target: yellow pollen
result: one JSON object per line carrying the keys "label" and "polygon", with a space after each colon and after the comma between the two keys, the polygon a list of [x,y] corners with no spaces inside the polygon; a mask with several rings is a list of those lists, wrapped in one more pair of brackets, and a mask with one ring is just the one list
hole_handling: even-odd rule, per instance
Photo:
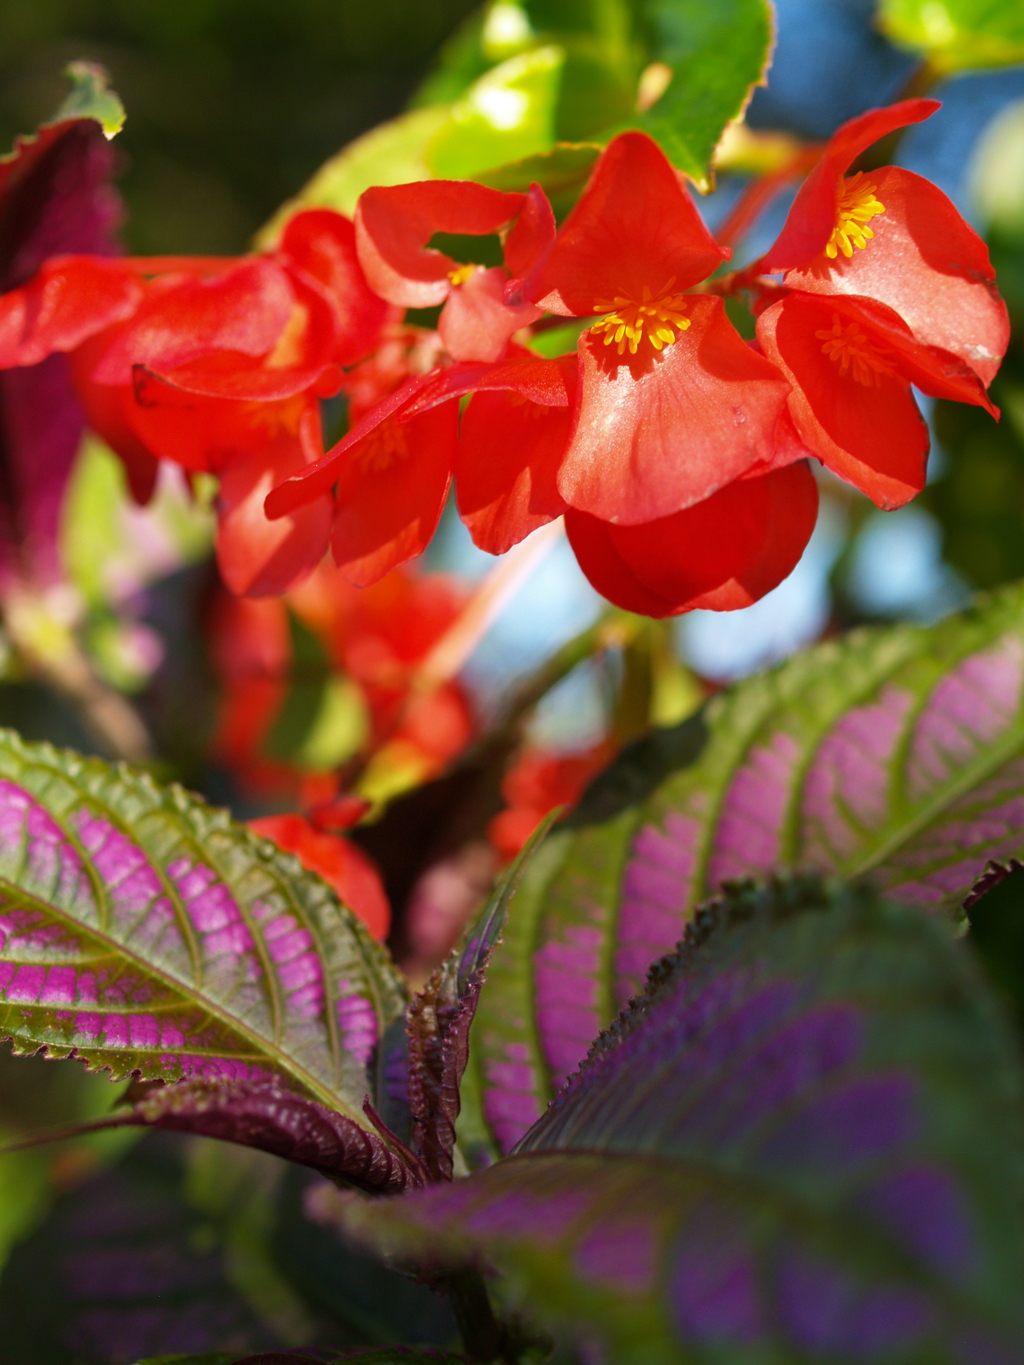
{"label": "yellow pollen", "polygon": [[833,326],[831,330],[823,329],[815,331],[814,336],[823,342],[822,351],[831,360],[839,365],[841,375],[849,372],[854,381],[867,387],[880,386],[883,378],[891,377],[894,371],[855,321],[844,326],[839,316],[833,313]]}
{"label": "yellow pollen", "polygon": [[831,259],[835,259],[841,251],[846,258],[852,257],[854,248],[863,249],[874,234],[867,224],[872,218],[885,212],[885,207],[875,196],[875,186],[864,180],[862,171],[844,181],[837,201],[836,223],[829,241],[825,248],[825,254]]}
{"label": "yellow pollen", "polygon": [[476,267],[472,264],[463,264],[448,273],[448,278],[452,285],[457,287],[465,283],[472,275]]}
{"label": "yellow pollen", "polygon": [[656,351],[673,344],[681,333],[691,325],[685,314],[685,295],[671,292],[676,277],[671,277],[655,295],[648,285],[644,286],[641,301],[622,295],[610,300],[599,300],[594,307],[594,313],[609,313],[589,329],[595,335],[604,333],[604,345],[616,344],[619,356],[624,354],[627,346],[634,356],[645,337]]}
{"label": "yellow pollen", "polygon": [[384,471],[397,461],[406,458],[409,452],[405,429],[394,420],[386,420],[360,442],[355,451],[355,457],[365,471],[376,473]]}

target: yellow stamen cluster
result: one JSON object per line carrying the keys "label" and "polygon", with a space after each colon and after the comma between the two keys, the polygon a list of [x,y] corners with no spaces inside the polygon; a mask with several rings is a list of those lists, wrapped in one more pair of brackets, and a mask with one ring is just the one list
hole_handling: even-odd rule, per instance
{"label": "yellow stamen cluster", "polygon": [[476,267],[473,263],[460,265],[448,273],[448,279],[453,286],[457,287],[465,283],[472,275]]}
{"label": "yellow stamen cluster", "polygon": [[855,321],[844,325],[838,315],[834,314],[832,330],[822,329],[815,332],[815,337],[824,342],[822,350],[828,358],[839,365],[841,375],[849,372],[854,381],[867,387],[880,386],[882,379],[893,376],[893,369],[882,357],[880,352]]}
{"label": "yellow stamen cluster", "polygon": [[885,206],[876,198],[874,185],[864,179],[862,171],[844,181],[837,203],[836,223],[829,241],[825,248],[825,254],[831,259],[835,259],[841,251],[846,258],[852,257],[854,248],[863,249],[874,234],[867,224],[872,218],[885,212]]}
{"label": "yellow stamen cluster", "polygon": [[376,473],[384,471],[397,461],[405,458],[409,453],[407,437],[404,427],[394,420],[386,420],[366,437],[364,443],[360,443],[362,448],[357,450],[356,457],[364,471]]}
{"label": "yellow stamen cluster", "polygon": [[594,324],[590,330],[595,334],[604,333],[604,345],[616,344],[620,356],[624,354],[627,346],[633,356],[637,353],[640,343],[646,338],[657,352],[674,343],[680,334],[692,325],[685,315],[685,295],[670,292],[675,281],[673,276],[655,295],[645,284],[641,300],[619,295],[612,300],[598,300],[593,312],[610,314]]}

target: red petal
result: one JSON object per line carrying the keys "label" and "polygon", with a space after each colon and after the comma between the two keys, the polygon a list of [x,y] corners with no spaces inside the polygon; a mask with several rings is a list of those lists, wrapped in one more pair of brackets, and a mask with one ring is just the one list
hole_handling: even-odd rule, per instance
{"label": "red petal", "polygon": [[579,342],[580,386],[576,429],[559,477],[559,491],[570,505],[611,522],[634,524],[666,516],[701,500],[774,454],[774,426],[785,402],[786,385],[776,370],[742,340],[726,316],[721,299],[691,295],[686,304],[691,326],[659,354],[645,347],[636,357],[622,356],[588,331]]}
{"label": "red petal", "polygon": [[763,258],[763,271],[774,274],[808,265],[823,253],[835,226],[837,197],[842,179],[856,158],[872,144],[896,129],[929,118],[940,106],[939,100],[913,99],[870,111],[842,125],[832,137],[821,160],[808,176],[796,196],[779,237]]}
{"label": "red petal", "polygon": [[513,333],[542,317],[541,310],[531,304],[509,306],[503,302],[503,293],[507,278],[503,270],[497,267],[489,269],[478,268],[461,284],[451,289],[439,322],[439,333],[449,354],[457,361],[495,362],[502,356]]}
{"label": "red petal", "polygon": [[274,488],[267,498],[266,513],[272,519],[280,516],[330,490],[347,466],[349,451],[393,415],[401,415],[433,379],[433,374],[410,380],[376,405],[352,427],[343,439],[299,475]]}
{"label": "red petal", "polygon": [[109,346],[91,375],[99,383],[118,384],[130,382],[132,365],[140,362],[161,370],[182,365],[212,351],[236,351],[248,356],[263,356],[272,350],[291,319],[295,308],[295,292],[285,269],[265,257],[238,264],[214,279],[187,278],[154,282],[130,323],[111,335]]}
{"label": "red petal", "polygon": [[870,175],[879,201],[885,205],[885,212],[870,221],[875,237],[848,259],[840,255],[834,262],[823,255],[811,267],[789,273],[786,284],[811,293],[866,295],[878,299],[899,313],[921,342],[954,353],[972,367],[986,385],[992,382],[1009,340],[1009,323],[1006,308],[991,282],[995,276],[984,241],[968,225],[945,194],[928,180],[899,167],[888,167]]}
{"label": "red petal", "polygon": [[359,586],[368,585],[402,562],[422,552],[431,539],[442,511],[454,461],[458,416],[456,404],[445,404],[401,423],[393,415],[348,450],[344,470],[340,473],[332,545],[334,558],[348,580]]}
{"label": "red petal", "polygon": [[34,365],[55,351],[67,352],[104,327],[130,316],[143,295],[140,284],[118,261],[86,256],[74,256],[48,261],[27,284],[0,297],[0,368]]}
{"label": "red petal", "polygon": [[134,393],[129,385],[113,386],[94,384],[88,376],[94,366],[90,348],[97,343],[102,344],[103,338],[97,338],[95,342],[86,342],[70,357],[75,391],[84,410],[89,427],[101,437],[122,460],[133,498],[141,505],[148,503],[154,491],[158,472],[158,461],[132,426],[127,411],[135,407]]}
{"label": "red petal", "polygon": [[679,292],[710,275],[729,254],[714,242],[683,185],[658,145],[644,133],[628,132],[615,137],[599,158],[589,182],[566,221],[550,254],[529,282],[528,293],[543,309],[564,315],[591,316],[600,300],[611,300],[620,295],[640,299],[645,285],[657,294],[669,286]]}
{"label": "red petal", "polygon": [[[546,407],[523,398],[520,393],[504,392],[477,392],[463,412],[455,470],[459,511],[477,546],[494,554],[502,554],[532,531],[563,513],[567,507],[557,490],[557,475],[571,429],[571,414],[568,406]],[[576,365],[575,356],[570,358],[571,368],[563,362],[547,362],[562,366],[570,384]]]}
{"label": "red petal", "polygon": [[426,244],[435,233],[482,235],[495,233],[518,213],[526,198],[522,193],[507,194],[467,181],[438,180],[369,189],[359,198],[354,218],[359,261],[372,288],[383,298],[402,307],[432,307],[444,301],[450,287],[449,274],[458,264],[439,251],[427,249]]}
{"label": "red petal", "polygon": [[[273,441],[265,441],[257,451],[232,461],[222,473],[218,502],[217,558],[223,579],[233,593],[255,597],[270,596],[286,592],[306,577],[323,557],[328,545],[333,508],[330,498],[326,496],[282,518],[269,522],[262,508],[267,494],[276,483],[304,465],[308,457],[300,439],[283,434]],[[310,408],[308,418],[319,422],[319,412]]]}
{"label": "red petal", "polygon": [[532,183],[522,209],[509,233],[504,246],[505,265],[513,277],[525,277],[541,263],[552,247],[556,238],[557,230],[554,214],[546,195],[539,185]]}
{"label": "red petal", "polygon": [[[899,368],[894,375],[881,377],[877,386],[860,383],[825,354],[817,331],[830,331],[835,316],[854,317],[869,330],[864,309],[843,308],[848,301],[795,294],[770,307],[758,320],[757,331],[766,355],[777,364],[794,386],[789,398],[789,408],[801,438],[829,468],[858,487],[883,508],[901,507],[924,487],[929,434]],[[898,357],[889,354],[882,358],[893,360],[895,369]]]}
{"label": "red petal", "polygon": [[338,332],[335,313],[323,287],[301,275],[290,276],[296,299],[290,317],[273,348],[267,354],[256,356],[241,353],[233,349],[213,350],[183,364],[142,366],[137,364],[133,368],[137,384],[140,371],[156,375],[166,383],[190,393],[233,400],[267,402],[293,396],[317,384],[327,367],[334,369],[334,358],[337,352]]}
{"label": "red petal", "polygon": [[335,312],[337,323],[335,362],[346,367],[372,351],[391,312],[386,303],[370,289],[358,260],[353,222],[341,214],[327,209],[314,209],[295,214],[287,223],[276,253],[316,280],[325,288]]}
{"label": "red petal", "polygon": [[754,479],[736,481],[696,506],[642,526],[618,527],[572,510],[565,515],[568,536],[584,573],[601,594],[625,609],[662,618],[701,607],[729,611],[750,605],[780,583],[794,568],[813,530],[817,509],[817,485],[806,463],[798,463]]}

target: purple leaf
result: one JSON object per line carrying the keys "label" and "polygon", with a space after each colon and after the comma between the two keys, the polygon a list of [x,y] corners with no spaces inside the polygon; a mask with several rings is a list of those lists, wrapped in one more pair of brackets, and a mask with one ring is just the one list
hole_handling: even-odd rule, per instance
{"label": "purple leaf", "polygon": [[[84,253],[111,255],[117,251],[115,233],[121,214],[119,201],[110,184],[114,157],[100,124],[91,117],[69,119],[43,128],[34,138],[19,139],[9,160],[0,162],[0,294],[22,285],[49,256]],[[33,366],[0,372],[0,573],[49,582],[60,576],[57,542],[63,493],[84,429],[84,417],[72,390],[68,358],[59,354]]]}
{"label": "purple leaf", "polygon": [[[377,1160],[377,1139],[362,1109],[380,1090],[375,1042],[403,1009],[402,986],[386,954],[321,880],[293,858],[177,788],[162,788],[146,776],[23,742],[0,731],[0,1036],[12,1038],[16,1051],[80,1057],[92,1068],[143,1080],[208,1082],[206,1120],[228,1124],[227,1110],[217,1119],[221,1083],[232,1082],[257,1103],[247,1120],[272,1143],[310,1142],[343,1151],[352,1129],[362,1131]],[[339,1123],[333,1134],[306,1111],[314,1136],[300,1136],[296,1109],[274,1112],[274,1086],[333,1112]]]}
{"label": "purple leaf", "polygon": [[437,1185],[371,1206],[355,1196],[328,1195],[336,1220],[379,1249],[429,1270],[453,1262],[495,1267],[544,1326],[600,1358],[756,1362],[928,1361],[930,1365],[970,1365],[985,1359],[1024,1363],[1024,1220],[1024,1163],[1024,1081],[1013,1038],[963,946],[919,910],[883,901],[868,889],[829,889],[812,876],[739,887],[698,919],[678,952],[654,966],[646,993],[621,1014],[509,1157],[452,1185]]}
{"label": "purple leaf", "polygon": [[79,1132],[130,1126],[148,1127],[209,1137],[255,1148],[308,1167],[329,1178],[374,1193],[395,1193],[424,1183],[422,1168],[406,1159],[401,1149],[393,1150],[377,1134],[326,1107],[287,1089],[278,1078],[257,1080],[227,1081],[196,1080],[149,1088],[125,1110],[75,1130]]}
{"label": "purple leaf", "polygon": [[945,913],[961,906],[981,879],[1024,860],[1024,594],[1012,587],[974,611],[927,628],[904,625],[857,633],[844,641],[829,642],[715,698],[701,720],[647,740],[600,779],[567,828],[551,837],[539,871],[514,897],[509,933],[493,959],[472,1035],[485,1119],[500,1151],[508,1151],[583,1058],[590,1040],[642,986],[648,963],[672,949],[698,905],[728,879],[786,868],[813,867],[845,876],[865,875],[895,899]]}

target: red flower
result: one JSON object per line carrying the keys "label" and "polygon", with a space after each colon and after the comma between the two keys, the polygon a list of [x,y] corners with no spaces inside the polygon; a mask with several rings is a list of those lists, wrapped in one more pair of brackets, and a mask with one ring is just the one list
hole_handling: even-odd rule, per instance
{"label": "red flower", "polygon": [[[74,258],[59,265],[58,291],[43,274],[18,293],[0,298],[0,358],[11,364],[28,364],[44,344],[71,351],[76,388],[92,426],[123,457],[135,495],[144,500],[152,489],[158,459],[167,458],[191,470],[206,470],[222,477],[218,556],[225,579],[235,592],[260,595],[285,590],[318,562],[326,549],[332,515],[329,500],[272,524],[262,512],[270,488],[320,456],[318,399],[339,390],[342,369],[372,350],[389,316],[387,305],[369,290],[357,261],[353,225],[340,214],[314,209],[291,218],[274,253],[241,261],[198,259],[139,260],[102,268],[90,258]],[[53,317],[32,314],[30,292],[50,287]],[[21,318],[21,348],[1,345]]]}
{"label": "red flower", "polygon": [[984,390],[996,371],[1008,337],[1007,313],[991,282],[993,274],[985,246],[943,194],[929,182],[895,166],[843,179],[854,159],[880,137],[898,127],[929,117],[939,106],[934,100],[913,100],[865,114],[841,127],[798,193],[781,234],[758,268],[784,272],[785,297],[769,306],[758,320],[757,335],[767,357],[778,366],[794,386],[787,402],[801,439],[823,462],[886,509],[901,506],[924,487],[929,435],[910,391],[911,384],[930,395],[983,406],[998,417]]}
{"label": "red flower", "polygon": [[940,107],[938,100],[917,99],[870,111],[842,126],[831,139],[822,158],[798,192],[779,238],[763,259],[762,268],[770,273],[784,272],[787,286],[812,293],[870,296],[897,311],[919,342],[959,356],[988,385],[996,373],[1010,334],[1006,310],[992,283],[995,275],[984,243],[963,219],[949,199],[931,182],[902,168],[892,166],[843,178],[856,157],[893,129],[928,118]]}
{"label": "red flower", "polygon": [[614,756],[615,745],[607,741],[583,753],[557,754],[537,749],[526,749],[521,752],[501,783],[501,792],[508,806],[490,821],[487,832],[489,841],[504,860],[509,861],[517,855],[543,817],[557,806],[575,804],[588,783]]}
{"label": "red flower", "polygon": [[602,316],[579,340],[580,375],[573,431],[557,478],[558,491],[569,506],[613,524],[634,525],[670,516],[704,499],[757,466],[770,468],[775,457],[775,429],[788,387],[775,369],[742,340],[726,317],[721,299],[684,292],[707,276],[728,256],[710,237],[681,181],[656,144],[643,133],[624,133],[610,143],[550,252],[527,280],[525,292],[543,308],[563,315]]}
{"label": "red flower", "polygon": [[467,181],[428,181],[366,190],[358,202],[355,219],[359,258],[370,284],[383,299],[406,308],[425,308],[445,304],[437,328],[448,352],[456,360],[496,361],[503,355],[511,334],[542,316],[540,310],[528,303],[507,304],[503,299],[510,275],[500,268],[465,265],[426,245],[436,233],[491,236],[515,220],[505,242],[505,258],[514,276],[525,274],[550,245],[554,235],[554,218],[544,193],[535,185],[528,194],[504,193]]}

